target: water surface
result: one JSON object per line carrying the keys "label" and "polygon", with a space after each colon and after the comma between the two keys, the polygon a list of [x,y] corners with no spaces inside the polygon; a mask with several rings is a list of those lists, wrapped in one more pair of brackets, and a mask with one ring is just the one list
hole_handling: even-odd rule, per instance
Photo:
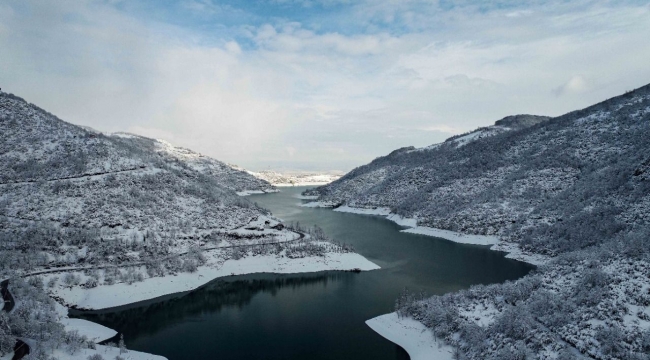
{"label": "water surface", "polygon": [[119,308],[95,312],[76,313],[75,316],[97,322],[123,333],[128,348],[162,355],[170,360],[198,359],[409,359],[405,351],[375,333],[364,324],[365,320],[393,311],[395,299],[403,289],[439,294],[466,288],[473,284],[487,284],[520,278],[531,270],[532,266],[506,258],[501,254],[480,246],[458,244],[441,239],[399,232],[401,227],[381,217],[341,213],[326,209],[300,207],[301,200],[295,197],[306,187],[284,188],[281,193],[250,196],[251,200],[272,211],[275,216],[287,221],[299,222],[305,226],[318,225],[333,239],[353,245],[358,253],[381,266],[381,270],[360,273],[336,272],[290,275],[259,274],[218,279],[195,291]]}

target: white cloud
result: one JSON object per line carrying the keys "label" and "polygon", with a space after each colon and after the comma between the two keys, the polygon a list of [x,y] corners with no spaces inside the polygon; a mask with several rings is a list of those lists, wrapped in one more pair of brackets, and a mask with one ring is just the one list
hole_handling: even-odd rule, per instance
{"label": "white cloud", "polygon": [[[443,12],[437,5],[422,1],[374,1],[350,3],[348,12],[310,20],[264,18],[262,22],[237,24],[228,34],[238,33],[238,37],[141,18],[104,3],[89,0],[59,3],[14,0],[0,4],[0,78],[2,89],[18,94],[67,120],[107,131],[130,131],[166,139],[220,159],[253,168],[279,167],[349,169],[395,148],[409,145],[422,146],[441,141],[450,135],[490,124],[507,114],[524,113],[559,115],[650,82],[650,70],[646,63],[650,53],[650,7],[607,3],[566,2],[481,12],[464,3]],[[202,0],[185,3],[203,16],[245,12]],[[325,21],[331,30],[320,30]]]}
{"label": "white cloud", "polygon": [[589,90],[590,88],[589,82],[581,75],[575,75],[570,78],[567,82],[552,91],[558,96],[570,94],[579,94]]}

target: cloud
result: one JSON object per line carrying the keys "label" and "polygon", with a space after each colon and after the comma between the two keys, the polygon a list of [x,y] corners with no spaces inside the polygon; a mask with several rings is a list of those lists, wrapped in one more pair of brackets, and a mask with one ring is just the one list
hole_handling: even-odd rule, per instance
{"label": "cloud", "polygon": [[570,78],[567,82],[560,86],[554,89],[553,92],[556,96],[560,96],[570,94],[579,94],[589,90],[590,88],[589,82],[581,75],[575,75]]}
{"label": "cloud", "polygon": [[7,0],[0,5],[0,81],[3,89],[17,94],[72,122],[106,131],[129,131],[162,138],[214,157],[254,169],[272,167],[318,169],[349,169],[405,145],[425,146],[515,113],[556,115],[588,105],[650,82],[650,69],[645,62],[650,55],[650,7],[633,3],[569,1],[499,2],[502,6],[470,1],[457,2],[405,1],[338,1],[322,2],[285,1],[237,7],[206,0],[184,1],[166,8],[156,2],[149,6],[127,2],[116,4],[92,0],[51,2]]}
{"label": "cloud", "polygon": [[434,125],[422,127],[421,130],[426,131],[440,132],[450,134],[456,134],[464,132],[461,129],[447,125],[443,124],[440,125]]}

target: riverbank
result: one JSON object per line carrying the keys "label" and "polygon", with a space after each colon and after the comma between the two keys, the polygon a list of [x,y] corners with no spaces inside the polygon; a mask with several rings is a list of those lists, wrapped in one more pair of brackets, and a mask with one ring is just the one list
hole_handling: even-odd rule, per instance
{"label": "riverbank", "polygon": [[[50,288],[50,295],[57,300],[56,311],[59,316],[59,321],[67,331],[76,331],[80,335],[85,336],[95,344],[113,338],[118,334],[115,330],[87,320],[69,318],[66,306],[80,309],[95,310],[111,308],[194,290],[220,277],[261,273],[292,274],[327,271],[367,271],[379,269],[378,266],[357,253],[327,253],[323,256],[311,256],[294,259],[278,255],[249,256],[236,260],[222,261],[219,253],[223,250],[218,250],[206,254],[207,262],[193,273],[182,273],[160,277],[152,277],[133,284],[121,283],[110,285],[102,285],[92,288],[78,286]],[[97,354],[110,358],[120,355],[119,349],[96,344],[96,350],[84,349],[72,354],[54,353],[53,356],[63,356],[67,359],[86,360],[90,355]],[[141,352],[130,351],[122,355],[125,359],[142,360],[165,360],[164,357]],[[46,282],[57,274],[46,274],[42,276]]]}
{"label": "riverbank", "polygon": [[[203,266],[198,267],[197,271],[192,273],[181,273],[159,277],[149,277],[140,282],[135,282],[131,284],[121,283],[110,285],[102,285],[92,288],[56,286],[50,290],[50,295],[67,306],[81,309],[96,310],[126,305],[131,303],[148,300],[167,295],[194,290],[219,277],[260,273],[275,273],[279,274],[302,273],[326,271],[349,271],[354,270],[367,271],[379,269],[378,266],[357,253],[327,253],[323,256],[312,256],[300,258],[292,258],[273,255],[248,256],[237,260],[232,259],[223,261],[220,255],[221,249],[205,254],[208,262]],[[45,275],[43,279],[47,282],[53,275]]]}
{"label": "riverbank", "polygon": [[356,208],[345,205],[334,207],[336,204],[329,202],[313,201],[301,205],[301,206],[311,208],[318,207],[329,208],[334,208],[332,211],[366,215],[383,216],[387,219],[408,228],[400,231],[403,232],[440,238],[458,243],[476,245],[489,246],[491,250],[503,252],[507,253],[506,258],[524,262],[537,266],[545,264],[552,259],[547,256],[525,252],[515,243],[504,242],[498,236],[466,234],[453,231],[422,226],[417,226],[417,219],[413,218],[405,218],[391,212],[389,208],[380,207],[372,208]]}
{"label": "riverbank", "polygon": [[453,348],[440,340],[432,341],[436,339],[432,331],[419,322],[411,318],[405,317],[399,318],[396,313],[389,313],[366,321],[366,324],[373,330],[386,339],[402,347],[409,355],[411,360],[453,360]]}
{"label": "riverbank", "polygon": [[[121,352],[119,348],[115,347],[99,345],[95,345],[95,349],[80,349],[72,353],[67,352],[60,349],[56,349],[48,355],[57,359],[76,360],[87,360],[91,357],[97,355],[101,355],[103,360],[116,359],[118,356],[126,360],[167,360],[167,358],[160,356],[136,351],[130,350],[124,353]],[[0,357],[0,360],[11,360],[14,353],[10,353]]]}

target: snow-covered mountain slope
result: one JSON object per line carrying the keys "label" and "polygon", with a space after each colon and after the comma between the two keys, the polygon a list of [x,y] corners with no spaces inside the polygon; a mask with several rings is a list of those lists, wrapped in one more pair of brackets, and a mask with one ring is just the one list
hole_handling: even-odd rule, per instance
{"label": "snow-covered mountain slope", "polygon": [[248,191],[259,192],[267,192],[278,191],[269,182],[248,172],[238,169],[218,160],[201,154],[186,148],[177,147],[166,141],[148,138],[128,133],[113,133],[110,137],[118,137],[122,139],[131,139],[135,145],[147,149],[152,149],[165,158],[169,162],[181,162],[190,168],[214,179],[221,185],[237,192],[244,192]]}
{"label": "snow-covered mountain slope", "polygon": [[212,229],[228,229],[242,226],[266,212],[241,199],[231,189],[210,173],[194,170],[195,164],[172,160],[166,153],[161,154],[156,147],[158,143],[151,140],[104,136],[64,122],[33,105],[4,93],[0,97],[0,114],[3,137],[0,146],[0,200],[3,218],[31,222],[47,222],[72,228],[153,230],[167,228],[181,222],[191,228]]}
{"label": "snow-covered mountain slope", "polygon": [[[589,246],[609,238],[620,230],[647,224],[646,211],[650,202],[650,184],[643,179],[644,167],[650,159],[650,85],[582,110],[552,119],[485,137],[477,135],[469,142],[464,139],[473,134],[481,134],[483,130],[449,140],[435,147],[420,151],[401,149],[353,170],[337,181],[311,191],[306,195],[318,195],[322,201],[344,204],[354,207],[387,207],[403,217],[417,218],[418,225],[474,234],[497,235],[509,241],[518,242],[530,251],[552,255]],[[506,117],[498,126],[511,125]]]}
{"label": "snow-covered mountain slope", "polygon": [[492,126],[482,127],[472,131],[454,136],[448,139],[443,143],[434,144],[423,148],[407,148],[407,152],[433,150],[444,144],[453,144],[457,147],[462,147],[473,141],[484,138],[501,134],[506,132],[520,130],[550,120],[550,117],[524,114],[509,116],[497,121]]}
{"label": "snow-covered mountain slope", "polygon": [[[400,315],[418,320],[456,350],[462,359],[650,359],[650,89],[649,85],[582,110],[527,126],[482,136],[484,129],[417,151],[412,148],[400,149],[354,170],[335,182],[304,194],[318,197],[319,203],[392,211],[397,219],[411,218],[420,226],[471,234],[494,235],[501,239],[499,249],[520,247],[530,254],[551,257],[550,261],[519,281],[488,286],[478,286],[466,291],[429,298],[406,293],[397,301],[396,309]],[[512,126],[507,120],[494,126]]]}
{"label": "snow-covered mountain slope", "polygon": [[262,179],[276,186],[297,186],[322,185],[330,183],[340,178],[343,174],[336,172],[323,173],[315,172],[302,172],[298,171],[288,172],[279,172],[271,170],[262,170],[264,171],[257,172],[247,171],[252,175],[260,179]]}
{"label": "snow-covered mountain slope", "polygon": [[[86,353],[94,348],[92,341],[69,332],[46,293],[61,302],[91,306],[122,304],[191,289],[211,280],[207,276],[226,276],[232,273],[343,270],[371,270],[379,267],[354,252],[350,247],[330,241],[319,231],[287,227],[265,210],[237,195],[237,190],[271,189],[269,184],[250,175],[185,149],[176,148],[160,141],[125,134],[110,136],[67,123],[16,96],[0,92],[0,251],[0,279],[11,279],[10,290],[22,304],[31,304],[29,309],[19,305],[9,314],[0,311],[0,358],[11,352],[16,338],[30,339],[40,349],[37,359],[52,354],[66,359],[80,347]],[[173,281],[180,272],[187,281],[183,288]],[[86,335],[95,336],[97,328],[81,326]],[[264,261],[254,261],[254,256],[264,257]],[[144,286],[128,286],[136,282]]]}

